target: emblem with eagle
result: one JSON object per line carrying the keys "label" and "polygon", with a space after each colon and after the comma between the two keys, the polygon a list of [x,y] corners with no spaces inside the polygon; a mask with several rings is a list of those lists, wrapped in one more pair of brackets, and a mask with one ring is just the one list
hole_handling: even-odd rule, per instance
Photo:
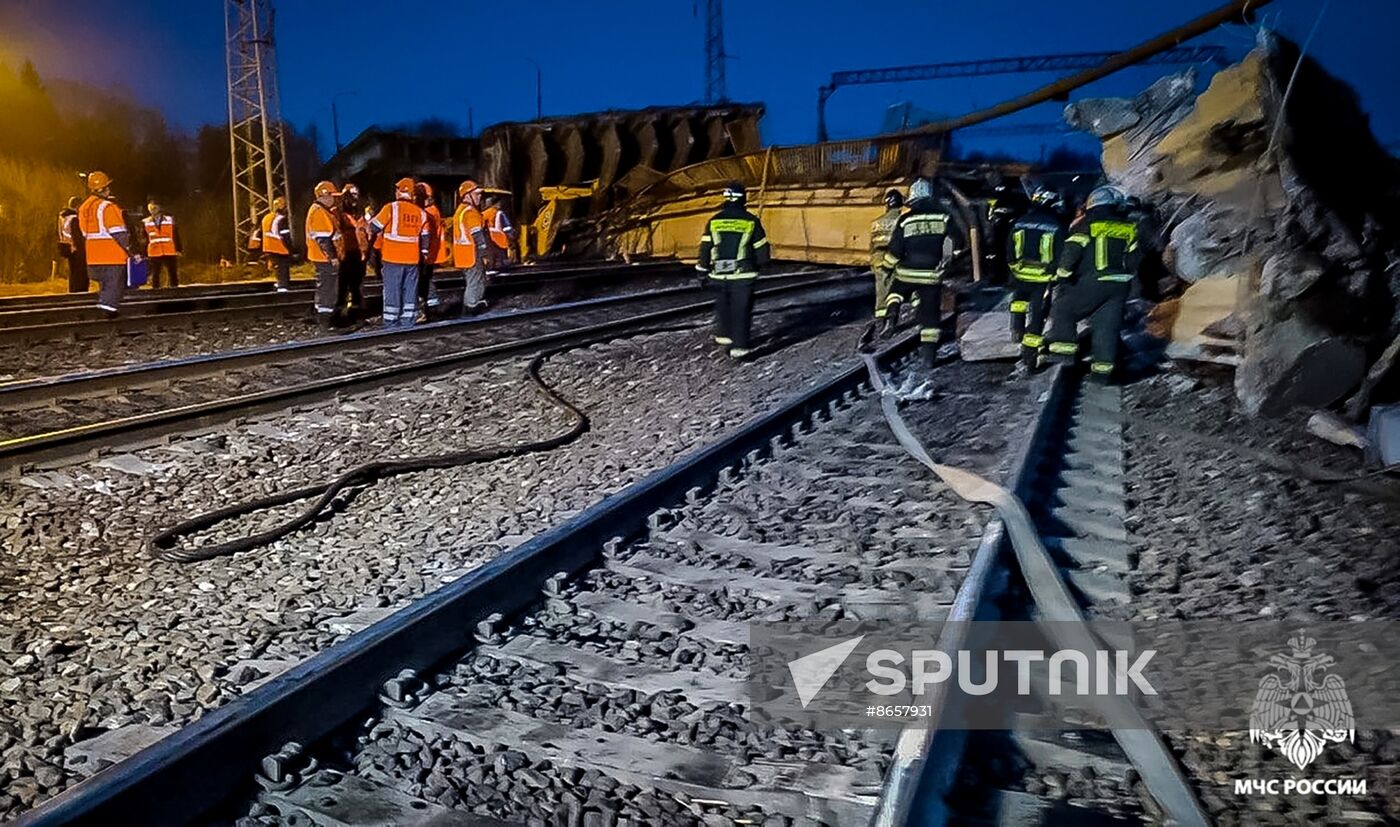
{"label": "emblem with eagle", "polygon": [[1250,740],[1277,750],[1301,770],[1317,758],[1328,743],[1355,742],[1353,710],[1341,676],[1326,670],[1336,662],[1332,656],[1313,651],[1317,640],[1300,633],[1289,640],[1290,655],[1275,654],[1268,659],[1273,671],[1261,679],[1250,713]]}

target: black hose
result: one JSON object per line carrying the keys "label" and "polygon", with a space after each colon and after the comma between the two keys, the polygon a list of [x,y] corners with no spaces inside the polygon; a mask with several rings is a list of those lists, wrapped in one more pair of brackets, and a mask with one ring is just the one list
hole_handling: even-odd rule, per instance
{"label": "black hose", "polygon": [[[348,489],[367,485],[384,478],[412,472],[474,464],[556,449],[574,441],[589,430],[590,420],[584,411],[545,383],[539,373],[545,362],[562,353],[608,341],[650,334],[696,329],[705,323],[690,323],[681,325],[616,332],[553,348],[536,355],[526,367],[526,375],[547,401],[566,412],[573,423],[560,433],[541,439],[399,460],[374,461],[358,466],[332,480],[258,498],[198,515],[156,533],[147,541],[147,552],[160,560],[185,563],[201,561],[249,550],[271,543],[310,524],[330,508],[337,497]],[[223,521],[295,502],[314,496],[315,501],[296,517],[263,532],[221,543],[191,547],[179,547],[179,539],[210,528]]]}

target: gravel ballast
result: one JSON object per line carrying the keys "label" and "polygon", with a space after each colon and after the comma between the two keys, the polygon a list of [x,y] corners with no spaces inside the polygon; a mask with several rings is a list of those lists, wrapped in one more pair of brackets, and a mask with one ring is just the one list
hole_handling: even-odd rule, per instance
{"label": "gravel ballast", "polygon": [[[780,325],[789,344],[777,354],[738,367],[712,350],[706,329],[653,335],[596,346],[557,357],[544,370],[547,380],[588,409],[594,426],[581,440],[551,453],[384,480],[355,497],[343,513],[261,550],[190,566],[152,561],[141,548],[144,537],[196,512],[319,480],[373,458],[422,454],[537,437],[559,429],[564,417],[544,403],[522,376],[522,361],[486,367],[264,418],[157,447],[0,481],[0,497],[10,504],[0,529],[5,556],[0,565],[0,817],[11,815],[64,788],[77,778],[62,766],[62,750],[72,742],[124,724],[180,724],[343,636],[349,628],[336,622],[359,610],[400,607],[753,416],[776,401],[811,386],[851,360],[860,323],[831,328],[830,314],[810,310],[760,318],[760,331]],[[221,530],[239,534],[292,512],[285,511]]]}

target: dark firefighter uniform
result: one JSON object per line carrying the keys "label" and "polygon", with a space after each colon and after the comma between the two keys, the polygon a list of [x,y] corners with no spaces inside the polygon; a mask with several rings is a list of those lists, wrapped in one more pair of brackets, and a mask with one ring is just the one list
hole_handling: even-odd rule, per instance
{"label": "dark firefighter uniform", "polygon": [[1011,274],[1012,299],[1010,305],[1012,339],[1021,343],[1021,359],[1029,366],[1034,367],[1044,346],[1043,334],[1051,284],[1055,276],[1056,266],[1064,250],[1065,230],[1062,217],[1050,204],[1037,204],[1029,213],[1014,222],[1007,240],[1005,255]]}
{"label": "dark firefighter uniform", "polygon": [[872,223],[870,232],[871,266],[875,288],[875,308],[874,315],[876,319],[885,319],[888,313],[887,302],[894,270],[885,262],[890,240],[897,222],[903,211],[904,198],[901,192],[892,189],[885,194],[884,201],[886,211]]}
{"label": "dark firefighter uniform", "polygon": [[1046,340],[1049,359],[1054,361],[1073,362],[1077,355],[1077,324],[1087,318],[1091,327],[1091,374],[1097,381],[1108,382],[1114,372],[1125,305],[1142,259],[1138,227],[1119,202],[1091,206],[1071,227],[1060,260]]}
{"label": "dark firefighter uniform", "polygon": [[1006,283],[1010,278],[1010,258],[1004,254],[1015,222],[1029,211],[1031,204],[1019,187],[1012,187],[1005,184],[998,184],[987,202],[987,218],[989,243],[985,260],[990,280],[994,283]]}
{"label": "dark firefighter uniform", "polygon": [[941,282],[945,270],[956,250],[956,231],[950,211],[931,196],[931,187],[926,181],[916,181],[911,190],[908,211],[898,219],[891,235],[886,261],[894,276],[887,302],[888,312],[896,313],[901,303],[918,299],[915,319],[920,331],[921,352],[926,366],[931,366],[935,361],[940,338]]}
{"label": "dark firefighter uniform", "polygon": [[729,347],[729,354],[737,359],[750,353],[750,338],[753,304],[754,283],[761,267],[770,260],[770,250],[764,229],[759,219],[746,209],[744,188],[731,184],[725,188],[725,204],[706,224],[701,239],[697,269],[704,274],[716,292],[716,322],[715,343]]}

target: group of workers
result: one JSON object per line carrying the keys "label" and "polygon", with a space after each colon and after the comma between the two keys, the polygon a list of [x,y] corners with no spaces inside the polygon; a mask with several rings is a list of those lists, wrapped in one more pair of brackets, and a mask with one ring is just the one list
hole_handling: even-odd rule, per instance
{"label": "group of workers", "polygon": [[98,308],[108,315],[116,314],[122,293],[128,284],[128,260],[146,260],[149,282],[155,287],[178,287],[178,261],[182,251],[180,232],[174,218],[156,201],[150,201],[142,221],[144,245],[138,244],[132,237],[123,211],[111,196],[112,180],[105,172],[93,171],[86,176],[89,194],[86,199],[72,197],[58,215],[57,238],[59,256],[66,261],[69,291],[77,293],[87,292],[90,279],[99,283]]}
{"label": "group of workers", "polygon": [[[438,266],[460,269],[464,282],[461,315],[483,311],[488,273],[505,266],[515,245],[515,230],[498,199],[487,202],[485,189],[470,179],[458,187],[458,207],[451,217],[442,216],[430,184],[405,177],[395,183],[394,197],[377,211],[361,203],[359,189],[350,182],[339,189],[329,180],[317,184],[305,218],[306,258],[314,267],[316,283],[315,311],[323,327],[347,323],[363,315],[362,283],[371,266],[383,280],[382,317],[384,327],[408,327],[427,319],[427,309],[441,304],[433,279]],[[279,196],[249,241],[250,248],[259,252],[275,273],[279,292],[290,289],[290,268],[295,255],[286,201]]]}
{"label": "group of workers", "polygon": [[[440,214],[431,185],[405,177],[395,184],[394,198],[377,211],[362,203],[358,188],[351,182],[338,189],[330,180],[317,183],[305,218],[306,260],[314,266],[316,285],[315,312],[323,328],[363,317],[363,282],[370,266],[384,279],[383,322],[386,327],[409,326],[426,319],[426,308],[441,304],[433,280],[437,267],[457,267],[464,277],[463,315],[484,310],[488,274],[507,265],[515,248],[516,232],[497,192],[491,195],[475,181],[465,180],[458,189],[458,209],[448,218]],[[74,197],[58,215],[58,253],[67,261],[70,292],[87,292],[90,280],[99,283],[98,309],[114,317],[129,283],[129,262],[145,260],[152,287],[177,287],[181,238],[176,220],[153,200],[142,220],[144,244],[137,239],[111,192],[112,180],[105,172],[93,171],[86,176],[89,195],[84,201]],[[248,249],[275,273],[277,292],[290,291],[290,272],[297,255],[286,198],[278,196],[249,237]]]}
{"label": "group of workers", "polygon": [[[1116,374],[1120,331],[1129,294],[1143,260],[1139,225],[1129,198],[1115,186],[1100,186],[1091,192],[1080,213],[1071,220],[1063,197],[1049,188],[1039,188],[1031,195],[1029,210],[1010,220],[1002,255],[1010,276],[1010,335],[1021,347],[1017,375],[1024,375],[1049,362],[1073,362],[1078,354],[1078,324],[1087,320],[1090,328],[1090,375],[1095,381],[1110,382]],[[885,193],[886,212],[871,224],[872,264],[877,296],[875,315],[881,322],[881,337],[893,334],[902,305],[912,304],[919,331],[922,362],[929,368],[936,362],[941,332],[941,283],[950,265],[964,252],[966,233],[950,200],[935,196],[933,182],[920,178],[911,185],[907,205],[898,189]],[[917,396],[923,388],[905,389],[906,393]],[[988,211],[1001,206],[993,201]]]}
{"label": "group of workers", "polygon": [[[1069,218],[1064,197],[1047,188],[1035,190],[1024,213],[1008,218],[1003,253],[1010,281],[1010,336],[1021,346],[1017,375],[1024,375],[1051,361],[1073,362],[1078,354],[1078,324],[1087,320],[1091,331],[1091,377],[1097,381],[1110,382],[1116,373],[1120,331],[1127,300],[1143,259],[1138,222],[1128,196],[1114,186],[1094,188],[1077,217]],[[918,329],[921,371],[911,371],[896,392],[908,399],[931,393],[930,369],[937,363],[942,337],[942,285],[951,267],[968,251],[969,229],[962,213],[932,179],[918,178],[910,185],[907,198],[896,188],[884,194],[885,211],[871,226],[871,267],[875,282],[875,315],[881,339],[896,331],[905,306]],[[737,360],[750,356],[754,281],[771,254],[762,222],[746,208],[744,186],[733,182],[724,187],[722,208],[706,222],[701,236],[697,269],[716,292],[714,341]]]}

